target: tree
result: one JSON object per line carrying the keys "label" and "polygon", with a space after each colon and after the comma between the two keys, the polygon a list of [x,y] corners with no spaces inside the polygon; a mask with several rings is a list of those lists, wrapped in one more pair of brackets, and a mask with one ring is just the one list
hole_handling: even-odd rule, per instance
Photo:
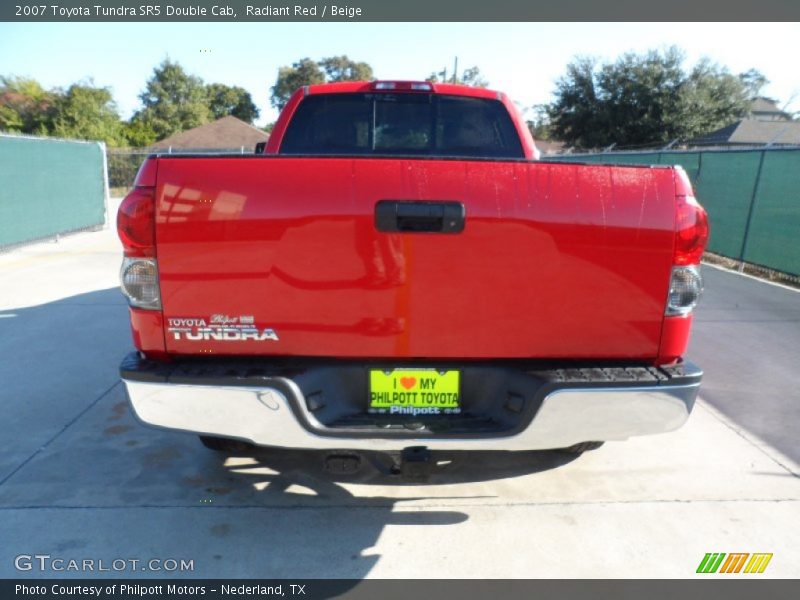
{"label": "tree", "polygon": [[680,110],[681,128],[676,136],[685,139],[704,134],[729,124],[738,118],[745,116],[750,111],[752,100],[756,97],[750,92],[757,93],[766,82],[762,75],[764,83],[746,85],[741,76],[734,76],[721,67],[705,59],[699,62],[688,75],[682,89]]}
{"label": "tree", "polygon": [[567,73],[556,82],[555,100],[546,107],[553,137],[583,148],[593,148],[611,145],[630,146],[666,143],[676,139],[689,139],[726,125],[747,113],[750,101],[747,87],[741,78],[730,74],[726,69],[703,59],[688,72],[683,69],[684,55],[678,48],[672,47],[662,51],[650,51],[643,54],[627,53],[612,63],[599,64],[595,58],[577,57],[567,67]]}
{"label": "tree", "polygon": [[178,63],[166,59],[154,69],[153,76],[147,81],[145,90],[138,96],[144,107],[135,114],[132,120],[150,128],[156,135],[159,140],[175,133],[201,125],[211,120],[212,114],[208,104],[208,95],[202,80],[198,77],[187,74]]}
{"label": "tree", "polygon": [[53,117],[56,93],[46,90],[34,79],[10,76],[2,76],[0,80],[0,129],[11,132],[41,135],[48,135]]}
{"label": "tree", "polygon": [[552,125],[549,118],[546,105],[539,104],[533,106],[534,118],[526,122],[529,129],[535,140],[550,140],[552,133]]}
{"label": "tree", "polygon": [[345,55],[322,58],[319,62],[305,57],[289,67],[280,67],[275,85],[271,89],[271,102],[274,107],[282,109],[296,90],[304,86],[329,82],[352,81],[368,81],[374,79],[373,71],[370,65],[364,62],[353,61]]}
{"label": "tree", "polygon": [[83,84],[77,83],[72,85],[55,99],[51,133],[58,137],[75,139],[102,140],[112,147],[124,144],[123,126],[110,90],[104,87],[94,87],[91,81]]}
{"label": "tree", "polygon": [[601,112],[606,109],[599,100],[595,82],[596,60],[588,57],[577,57],[567,67],[567,74],[557,82],[556,101],[546,106],[546,111],[552,133],[556,138],[575,143],[577,139],[582,146],[593,147],[601,144],[608,137],[604,131],[608,118]]}
{"label": "tree", "polygon": [[134,147],[146,147],[151,145],[159,139],[159,137],[150,125],[139,120],[132,119],[131,121],[123,123],[122,131],[122,135],[127,145]]}
{"label": "tree", "polygon": [[769,82],[765,75],[756,69],[751,68],[749,70],[738,75],[739,79],[746,87],[748,95],[751,99],[754,99],[760,95],[762,88],[766,86]]}
{"label": "tree", "polygon": [[213,82],[206,87],[208,98],[209,107],[214,119],[218,119],[230,115],[252,124],[259,116],[259,111],[252,99],[250,93],[243,88],[236,86],[229,86]]}
{"label": "tree", "polygon": [[125,125],[121,120],[110,89],[105,87],[96,87],[91,80],[73,84],[65,91],[58,88],[46,90],[33,79],[10,77],[1,77],[0,82],[0,129],[37,135],[49,135],[71,139],[101,140],[112,146],[124,145],[127,141],[124,133]]}
{"label": "tree", "polygon": [[4,95],[0,94],[0,131],[3,131],[15,133],[21,133],[23,130],[23,122],[19,112],[7,104]]}
{"label": "tree", "polygon": [[327,82],[356,81],[369,81],[374,79],[373,71],[370,65],[364,62],[358,62],[351,60],[345,55],[341,55],[322,59],[318,63],[319,67],[324,71]]}
{"label": "tree", "polygon": [[426,80],[433,83],[453,83],[475,87],[479,87],[483,88],[488,87],[489,83],[481,74],[478,66],[474,66],[461,71],[463,73],[448,77],[446,67],[443,71],[431,73]]}
{"label": "tree", "polygon": [[489,86],[488,81],[483,78],[477,66],[472,67],[464,70],[459,82],[465,85],[484,88]]}
{"label": "tree", "polygon": [[281,109],[284,107],[295,90],[306,85],[325,83],[325,74],[317,63],[309,58],[304,58],[294,63],[291,67],[280,67],[275,85],[271,89],[271,102],[274,107]]}

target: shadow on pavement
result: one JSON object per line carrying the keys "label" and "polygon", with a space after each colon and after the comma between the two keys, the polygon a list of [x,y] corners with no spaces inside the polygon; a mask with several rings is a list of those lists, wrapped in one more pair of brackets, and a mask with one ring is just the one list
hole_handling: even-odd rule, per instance
{"label": "shadow on pavement", "polygon": [[118,364],[131,345],[126,302],[118,287],[68,297],[36,306],[0,310],[0,419],[3,424],[3,451],[0,455],[0,482],[38,448],[48,443],[72,420],[89,407],[118,380]]}
{"label": "shadow on pavement", "polygon": [[[420,527],[420,536],[430,541],[432,553],[447,527],[467,522],[468,516],[457,504],[498,496],[493,483],[477,488],[461,488],[458,484],[518,477],[557,468],[576,458],[559,452],[440,452],[433,455],[437,463],[428,484],[410,484],[390,472],[391,460],[383,453],[365,453],[361,468],[353,475],[336,475],[324,469],[324,452],[258,448],[249,454],[227,455],[204,449],[195,436],[146,428],[132,417],[117,371],[120,360],[131,347],[125,303],[116,287],[33,307],[0,311],[0,344],[0,373],[4,382],[0,412],[5,417],[11,452],[1,462],[0,508],[19,511],[20,538],[31,539],[48,551],[104,556],[146,551],[178,556],[188,553],[202,563],[201,577],[307,577],[360,579],[368,575],[381,556],[370,551],[388,526]],[[57,522],[49,522],[52,510],[64,511]]]}
{"label": "shadow on pavement", "polygon": [[[392,471],[393,461],[389,452],[355,452],[349,453],[361,458],[359,470],[354,473],[335,473],[325,468],[326,457],[331,453],[326,451],[310,450],[295,450],[276,448],[257,448],[251,451],[227,454],[220,452],[218,456],[239,475],[251,475],[253,484],[258,484],[258,472],[263,470],[279,472],[284,476],[305,477],[311,476],[317,480],[332,484],[337,482],[354,484],[405,487],[417,487],[449,485],[497,480],[529,475],[561,467],[576,459],[578,455],[555,451],[540,451],[514,452],[432,451],[432,472],[428,481],[410,481]],[[239,461],[243,461],[250,466],[244,469]]]}

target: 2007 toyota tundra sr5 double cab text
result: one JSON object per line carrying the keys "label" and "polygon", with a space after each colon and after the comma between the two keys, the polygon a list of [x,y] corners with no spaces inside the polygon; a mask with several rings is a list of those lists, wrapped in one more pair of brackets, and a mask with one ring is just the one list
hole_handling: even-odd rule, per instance
{"label": "2007 toyota tundra sr5 double cab text", "polygon": [[266,146],[252,155],[153,155],[145,161],[117,216],[123,248],[122,289],[128,298],[135,351],[125,358],[120,372],[136,416],[145,423],[200,434],[206,445],[222,450],[242,442],[289,448],[396,451],[412,448],[475,450],[587,449],[592,443],[670,431],[687,421],[700,385],[701,370],[683,360],[695,305],[703,287],[698,265],[708,237],[707,218],[681,168],[540,162],[525,121],[505,95],[484,89],[420,82],[379,81],[304,86],[283,109]]}

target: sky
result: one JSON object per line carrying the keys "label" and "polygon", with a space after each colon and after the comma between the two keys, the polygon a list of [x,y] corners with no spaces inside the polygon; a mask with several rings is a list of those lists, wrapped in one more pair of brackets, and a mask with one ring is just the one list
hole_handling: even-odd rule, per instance
{"label": "sky", "polygon": [[687,67],[705,56],[737,73],[756,67],[772,82],[763,91],[793,111],[800,111],[800,23],[333,23],[1,23],[0,28],[0,75],[32,76],[46,87],[66,87],[77,81],[91,79],[98,85],[111,87],[122,117],[128,119],[139,106],[138,96],[156,65],[168,56],[205,81],[241,86],[248,90],[261,111],[259,126],[274,121],[278,113],[269,105],[269,88],[274,84],[278,69],[306,56],[315,59],[342,54],[370,64],[379,79],[422,79],[446,66],[450,72],[456,56],[460,69],[477,65],[492,88],[505,92],[523,108],[550,101],[555,82],[575,55],[588,55],[611,61],[623,53],[677,45],[687,53]]}

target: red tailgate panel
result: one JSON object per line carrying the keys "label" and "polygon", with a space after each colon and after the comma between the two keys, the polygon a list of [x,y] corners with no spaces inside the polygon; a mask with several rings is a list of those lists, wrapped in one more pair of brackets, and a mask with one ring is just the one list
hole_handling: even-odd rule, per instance
{"label": "red tailgate panel", "polygon": [[[251,319],[260,331],[271,327],[278,339],[250,340],[192,339],[166,332],[167,352],[183,354],[238,354],[361,357],[480,358],[500,357],[605,358],[652,358],[657,355],[671,262],[674,212],[674,184],[670,170],[539,163],[483,161],[271,157],[231,158],[159,158],[157,233],[158,255],[165,320],[168,327],[179,319]],[[379,233],[374,226],[374,207],[378,200],[461,201],[466,207],[466,227],[461,234]]]}

